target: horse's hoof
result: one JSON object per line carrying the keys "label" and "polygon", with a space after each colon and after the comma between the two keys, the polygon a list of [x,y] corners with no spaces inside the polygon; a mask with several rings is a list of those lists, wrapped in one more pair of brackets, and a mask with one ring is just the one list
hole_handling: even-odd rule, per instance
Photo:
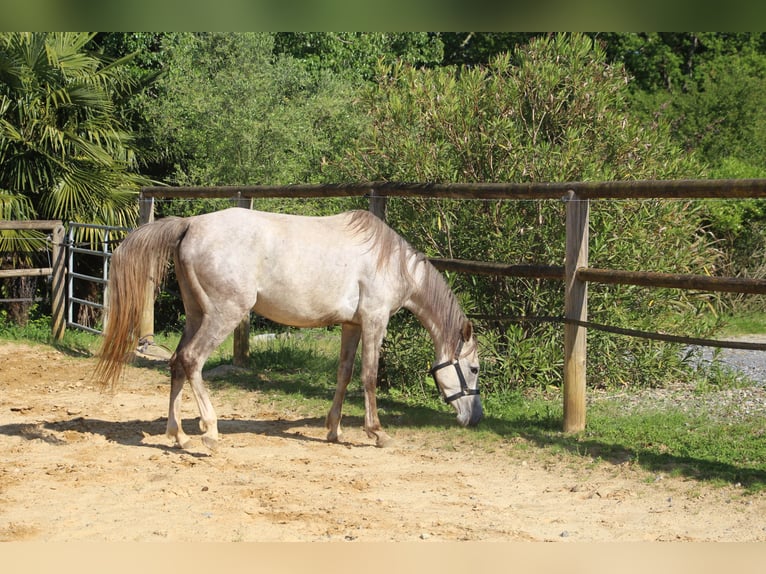
{"label": "horse's hoof", "polygon": [[218,447],[218,440],[215,438],[207,436],[202,436],[202,442],[210,451],[215,452]]}
{"label": "horse's hoof", "polygon": [[393,446],[395,443],[394,439],[387,435],[382,434],[377,437],[376,443],[376,447],[381,448],[387,448]]}
{"label": "horse's hoof", "polygon": [[190,447],[192,442],[190,438],[184,433],[170,432],[166,433],[167,438],[173,441],[177,447],[184,450],[188,450]]}
{"label": "horse's hoof", "polygon": [[176,439],[176,443],[179,448],[183,450],[189,450],[192,444],[192,441],[187,436],[184,440]]}
{"label": "horse's hoof", "polygon": [[340,438],[342,435],[342,433],[334,432],[335,431],[331,431],[327,433],[326,440],[331,443],[336,443],[340,442]]}

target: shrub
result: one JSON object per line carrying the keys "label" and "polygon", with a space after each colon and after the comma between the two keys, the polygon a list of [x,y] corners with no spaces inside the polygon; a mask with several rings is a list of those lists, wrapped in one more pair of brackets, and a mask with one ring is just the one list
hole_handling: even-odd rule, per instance
{"label": "shrub", "polygon": [[[627,111],[628,79],[621,66],[607,64],[602,50],[584,35],[540,37],[511,54],[500,54],[486,66],[428,69],[398,66],[382,69],[376,87],[367,94],[364,104],[371,110],[374,125],[359,141],[343,166],[349,179],[430,182],[520,182],[667,179],[698,176],[700,172],[694,158],[672,145],[667,124],[643,125]],[[563,264],[565,242],[565,205],[555,201],[474,201],[414,199],[388,201],[388,222],[427,255],[515,263]],[[542,280],[491,278],[462,275],[448,277],[467,310],[499,317],[478,326],[484,359],[483,384],[496,388],[558,384],[562,370],[561,326],[549,323],[516,323],[501,319],[510,316],[557,316],[563,313],[563,284]],[[591,265],[619,269],[709,273],[718,256],[699,231],[702,214],[694,201],[593,202],[591,214]],[[611,324],[700,335],[708,327],[699,315],[711,302],[707,297],[664,290],[647,292],[631,287],[595,288],[589,302],[592,320]],[[656,385],[679,371],[677,348],[595,334],[590,339],[591,380],[598,385],[623,380]],[[384,350],[388,382],[406,386],[405,370],[421,362],[431,342],[409,331],[420,328],[409,318],[396,315],[391,325]]]}

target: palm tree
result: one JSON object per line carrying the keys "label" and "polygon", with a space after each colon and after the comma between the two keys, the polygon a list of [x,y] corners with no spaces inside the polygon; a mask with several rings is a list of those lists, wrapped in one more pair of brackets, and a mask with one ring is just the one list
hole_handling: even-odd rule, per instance
{"label": "palm tree", "polygon": [[[131,135],[125,127],[117,101],[144,87],[142,79],[129,72],[126,64],[132,56],[111,61],[89,50],[88,45],[95,35],[88,33],[7,33],[0,33],[0,219],[49,219],[128,226],[135,224],[137,213],[136,191],[145,181],[137,172],[137,158]],[[0,232],[0,254],[18,253],[21,244],[18,235]]]}

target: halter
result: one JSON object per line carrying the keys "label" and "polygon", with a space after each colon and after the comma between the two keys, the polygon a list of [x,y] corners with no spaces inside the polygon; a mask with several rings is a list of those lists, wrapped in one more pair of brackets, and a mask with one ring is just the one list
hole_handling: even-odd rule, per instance
{"label": "halter", "polygon": [[[469,388],[459,363],[459,359],[463,344],[462,338],[455,353],[456,358],[452,360],[441,363],[434,366],[429,370],[429,374],[433,377],[438,390],[447,404],[449,404],[464,396],[473,395],[479,395],[478,384],[476,389]],[[461,390],[454,394],[446,397],[446,395],[439,385],[436,379],[436,372],[442,369],[450,366],[454,366],[461,386]]]}

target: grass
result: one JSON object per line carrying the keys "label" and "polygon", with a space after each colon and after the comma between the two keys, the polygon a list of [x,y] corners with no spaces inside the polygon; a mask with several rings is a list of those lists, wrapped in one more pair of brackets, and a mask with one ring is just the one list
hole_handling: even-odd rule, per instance
{"label": "grass", "polygon": [[[587,429],[582,433],[568,434],[561,431],[563,411],[559,389],[511,391],[484,397],[485,418],[476,430],[457,427],[453,411],[441,401],[425,373],[420,373],[422,383],[405,390],[380,390],[378,402],[382,424],[399,432],[416,428],[432,448],[448,450],[468,447],[488,452],[507,451],[511,456],[533,450],[536,456],[563,458],[584,462],[602,461],[614,464],[630,463],[650,472],[686,477],[714,484],[740,484],[753,493],[766,488],[766,439],[762,418],[728,420],[699,410],[688,412],[671,406],[660,409],[623,409],[620,402],[625,391],[589,405]],[[277,408],[311,417],[324,418],[334,393],[340,333],[336,328],[292,332],[267,342],[252,345],[250,373],[232,374],[209,384],[217,392],[258,390]],[[98,346],[98,338],[84,333],[70,332],[56,346],[70,354],[91,355]],[[50,333],[39,324],[33,324],[23,330],[0,325],[0,338],[47,342]],[[344,406],[344,417],[361,420],[364,413],[364,397],[356,376],[350,386]],[[208,362],[207,368],[230,362],[232,345],[228,340]],[[157,342],[173,349],[178,336],[157,336]]]}
{"label": "grass", "polygon": [[753,491],[762,490],[766,485],[766,444],[761,419],[754,418],[735,422],[715,420],[703,415],[690,415],[674,409],[617,416],[611,413],[608,405],[590,410],[587,431],[577,439],[591,455],[612,461],[631,460],[647,470],[726,484],[740,484]]}
{"label": "grass", "polygon": [[766,334],[766,313],[758,312],[754,312],[746,314],[726,317],[724,320],[724,326],[721,334],[727,336],[736,336],[752,334]]}

